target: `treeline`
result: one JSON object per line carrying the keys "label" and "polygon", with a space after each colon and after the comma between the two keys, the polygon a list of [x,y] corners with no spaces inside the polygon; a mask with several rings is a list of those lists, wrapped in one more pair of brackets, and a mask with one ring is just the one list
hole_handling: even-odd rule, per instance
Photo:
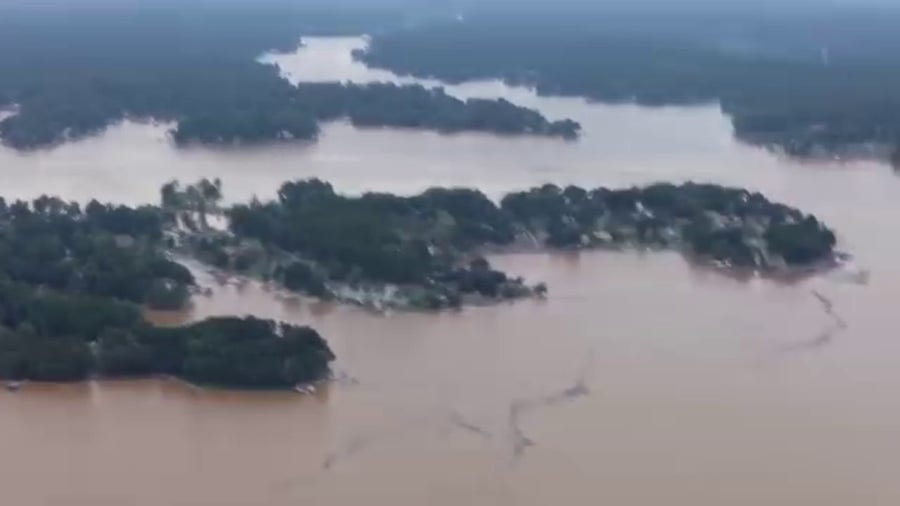
{"label": "treeline", "polygon": [[315,179],[284,183],[276,200],[228,207],[229,234],[207,226],[205,213],[220,212],[221,184],[206,180],[194,185],[167,184],[162,190],[163,206],[132,208],[90,202],[85,208],[50,197],[8,204],[0,199],[0,378],[64,381],[94,376],[172,374],[199,383],[249,387],[281,387],[325,378],[333,353],[315,330],[248,318],[217,318],[178,328],[156,328],[144,321],[140,306],[182,308],[194,279],[188,270],[166,258],[167,251],[178,249],[220,267],[274,279],[293,291],[350,301],[361,290],[375,290],[384,304],[426,309],[456,307],[468,302],[505,300],[545,293],[546,289],[492,268],[481,255],[486,249],[533,248],[667,248],[726,266],[772,272],[817,266],[834,259],[835,234],[816,218],[752,192],[708,184],[658,185],[621,189],[544,186],[506,195],[498,206],[478,190],[437,187],[408,197],[373,192],[356,197],[339,194],[327,183]]}
{"label": "treeline", "polygon": [[573,139],[579,136],[580,124],[571,120],[549,121],[537,111],[515,105],[505,100],[470,99],[463,101],[447,94],[440,88],[428,89],[418,85],[400,86],[388,83],[357,85],[346,83],[307,83],[286,91],[282,100],[273,102],[267,107],[243,109],[216,109],[180,120],[171,135],[178,144],[200,143],[215,144],[252,143],[298,139],[313,140],[319,133],[319,121],[347,119],[357,127],[394,127],[428,129],[448,133],[475,131],[505,134],[552,136]]}
{"label": "treeline", "polygon": [[644,187],[615,190],[600,188],[589,190],[574,186],[563,188],[550,185],[504,196],[501,206],[519,223],[544,239],[548,246],[564,248],[623,246],[676,249],[705,260],[713,260],[730,267],[753,268],[767,271],[810,266],[834,260],[835,233],[814,217],[789,206],[771,202],[761,194],[717,185],[689,183],[678,185],[660,183]]}
{"label": "treeline", "polygon": [[[252,240],[261,243],[266,251],[281,251],[289,254],[263,274],[280,280],[289,288],[319,296],[332,295],[328,282],[350,287],[372,283],[414,286],[418,288],[410,297],[417,300],[411,305],[434,308],[460,305],[465,297],[514,298],[533,293],[521,280],[492,269],[486,261],[470,254],[479,246],[490,243],[509,244],[514,238],[514,230],[506,215],[479,191],[464,189],[433,189],[413,197],[371,193],[358,197],[339,196],[328,183],[313,179],[284,184],[279,191],[277,201],[233,206],[228,212],[231,230],[239,241]],[[245,256],[253,249],[205,244],[198,249],[222,265],[250,268],[256,263]]]}
{"label": "treeline", "polygon": [[431,129],[449,133],[465,131],[484,131],[505,134],[524,134],[562,137],[572,139],[578,136],[581,125],[571,120],[549,121],[537,111],[515,105],[506,100],[470,99],[464,101],[449,95],[441,88],[428,89],[420,85],[408,85],[400,86],[390,83],[376,83],[363,85],[328,83],[308,83],[298,85],[298,96],[302,107],[315,112],[317,118],[326,120],[346,117],[356,126],[386,126]]}
{"label": "treeline", "polygon": [[328,376],[328,364],[335,358],[326,342],[313,329],[251,318],[222,317],[210,319],[184,327],[160,328],[147,324],[136,306],[115,300],[32,288],[24,284],[0,281],[0,378],[10,380],[77,381],[96,376],[105,377],[143,376],[157,374],[175,375],[196,383],[234,387],[277,388],[318,380]]}
{"label": "treeline", "polygon": [[177,123],[172,135],[177,143],[247,143],[316,138],[321,120],[348,117],[358,125],[424,128],[448,132],[466,130],[575,137],[578,129],[574,122],[549,122],[537,112],[502,101],[459,101],[438,90],[390,86],[355,86],[336,83],[295,87],[281,77],[277,68],[254,61],[264,51],[276,49],[290,50],[303,34],[352,30],[358,34],[374,24],[388,23],[392,15],[361,4],[340,16],[326,6],[295,5],[279,2],[248,5],[237,1],[228,5],[190,0],[183,5],[163,4],[135,12],[110,7],[72,12],[51,8],[21,12],[0,10],[0,106],[17,104],[17,114],[0,122],[0,141],[19,149],[39,148],[97,133],[112,123],[128,118],[165,120]]}
{"label": "treeline", "polygon": [[[183,266],[168,259],[165,254],[174,244],[173,230],[179,221],[171,212],[150,206],[132,208],[91,202],[82,209],[78,204],[44,196],[31,202],[17,201],[9,204],[0,198],[0,378],[11,380],[76,381],[93,376],[176,375],[198,383],[261,388],[283,387],[324,378],[333,355],[325,342],[313,329],[248,318],[217,318],[178,328],[157,328],[144,321],[141,308],[182,309],[189,301],[193,275]],[[215,187],[211,182],[196,198],[212,198]],[[196,205],[193,192],[184,193],[193,198],[185,205]]]}
{"label": "treeline", "polygon": [[[886,28],[900,21],[900,10],[867,11],[848,8],[834,18],[797,9],[774,20],[738,9],[732,12],[661,9],[626,12],[598,7],[579,12],[571,6],[543,10],[539,7],[490,14],[472,13],[462,22],[436,24],[376,34],[368,51],[357,55],[367,63],[402,73],[454,81],[500,77],[512,83],[534,86],[540,94],[581,96],[605,102],[633,102],[650,106],[679,104],[718,103],[732,117],[736,135],[743,140],[773,147],[798,156],[852,151],[873,145],[897,148],[900,137],[900,69],[890,63],[890,49],[900,43],[895,31]],[[858,28],[866,26],[880,29],[877,33]]]}
{"label": "treeline", "polygon": [[8,204],[0,197],[0,279],[93,296],[120,299],[160,309],[177,309],[184,306],[189,297],[188,288],[195,283],[193,277],[186,268],[168,259],[164,252],[166,246],[163,235],[164,217],[158,208],[148,206],[136,208],[101,204],[92,200],[83,210],[78,204],[44,196],[30,202],[18,201]]}
{"label": "treeline", "polygon": [[494,270],[478,254],[486,249],[533,247],[560,248],[634,247],[674,249],[703,260],[716,261],[726,266],[774,272],[826,263],[834,259],[835,234],[814,217],[745,190],[705,184],[656,184],[641,188],[618,189],[545,186],[506,195],[498,205],[476,190],[435,188],[411,197],[374,193],[353,197],[337,194],[329,184],[315,179],[288,183],[281,187],[276,201],[237,205],[227,211],[233,236],[215,238],[206,234],[194,241],[194,253],[222,268],[254,273],[280,281],[290,289],[322,297],[333,295],[336,287],[369,283],[415,286],[426,290],[427,307],[459,305],[469,293],[492,298],[513,298],[533,294],[520,280]]}

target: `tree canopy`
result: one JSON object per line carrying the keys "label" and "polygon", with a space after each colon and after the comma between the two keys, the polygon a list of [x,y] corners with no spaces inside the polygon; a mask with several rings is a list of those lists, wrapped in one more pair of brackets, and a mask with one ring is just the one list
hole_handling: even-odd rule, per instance
{"label": "tree canopy", "polygon": [[507,194],[498,206],[479,191],[461,188],[434,188],[410,197],[378,193],[349,196],[336,193],[329,183],[316,179],[287,182],[279,190],[277,200],[236,205],[227,210],[232,237],[211,239],[207,236],[195,243],[195,253],[218,266],[246,271],[256,264],[263,267],[255,273],[281,282],[289,289],[321,297],[334,295],[339,287],[373,284],[418,287],[421,291],[413,298],[426,307],[457,305],[470,293],[497,300],[534,294],[521,280],[492,269],[480,256],[483,251],[527,247],[560,248],[626,247],[675,249],[693,257],[733,267],[773,272],[828,263],[834,259],[835,234],[816,218],[752,192],[709,184],[660,184],[622,189],[544,186]]}
{"label": "tree canopy", "polygon": [[111,7],[70,11],[52,8],[20,11],[0,8],[0,108],[15,104],[17,113],[0,122],[0,141],[19,149],[39,148],[100,132],[112,123],[129,118],[152,119],[175,122],[171,135],[176,144],[237,144],[316,139],[321,121],[346,117],[355,125],[420,128],[444,132],[477,131],[575,138],[579,127],[572,121],[550,122],[537,112],[500,100],[458,100],[437,89],[431,90],[416,86],[356,85],[341,83],[304,84],[297,88],[280,76],[278,67],[254,61],[267,50],[292,50],[304,34],[350,30],[360,33],[368,27],[399,15],[390,9],[357,5],[352,12],[337,15],[323,5],[272,3],[207,3],[191,0],[178,5],[163,2],[151,8],[119,9]]}
{"label": "tree canopy", "polygon": [[[198,382],[240,387],[284,387],[327,377],[329,363],[334,357],[324,340],[312,329],[251,318],[217,318],[178,328],[159,329],[144,321],[141,306],[178,311],[187,305],[194,279],[190,271],[167,257],[173,244],[167,240],[175,223],[166,209],[150,206],[134,208],[90,202],[86,207],[45,196],[30,202],[18,201],[8,204],[0,198],[0,378],[13,380],[78,381],[93,375],[107,376],[173,374]],[[188,205],[205,210],[220,198],[219,183],[204,180],[182,192],[195,198]],[[183,194],[176,185],[163,192],[172,199]]]}
{"label": "tree canopy", "polygon": [[900,38],[893,27],[900,21],[900,10],[849,6],[791,7],[792,2],[760,9],[740,9],[706,2],[703,9],[657,5],[650,9],[600,2],[567,3],[563,5],[534,3],[514,9],[472,5],[464,20],[428,23],[375,34],[369,50],[356,55],[368,64],[402,73],[453,81],[495,78],[535,87],[540,94],[579,96],[612,103],[631,102],[650,106],[718,103],[732,118],[736,135],[742,140],[774,147],[795,155],[852,151],[868,143],[897,147],[900,134],[900,71],[892,62]]}
{"label": "tree canopy", "polygon": [[[152,306],[181,307],[186,301],[186,289],[195,282],[190,272],[164,255],[163,216],[158,208],[148,206],[136,208],[102,204],[93,200],[82,210],[78,204],[65,202],[57,198],[43,196],[30,203],[18,201],[8,205],[0,197],[0,276],[13,281],[95,296],[114,298]],[[179,297],[163,297],[163,291],[183,295]]]}

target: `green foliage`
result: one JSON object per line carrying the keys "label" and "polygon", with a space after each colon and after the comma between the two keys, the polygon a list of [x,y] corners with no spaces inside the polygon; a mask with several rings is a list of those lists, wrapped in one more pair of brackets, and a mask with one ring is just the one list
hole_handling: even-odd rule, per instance
{"label": "green foliage", "polygon": [[138,308],[131,304],[110,299],[75,293],[67,293],[35,288],[19,283],[0,281],[0,327],[17,328],[26,325],[41,335],[54,336],[64,335],[87,341],[94,341],[105,328],[128,328],[141,321],[141,314]]}
{"label": "green foliage", "polygon": [[298,327],[252,318],[215,318],[194,325],[186,329],[186,349],[183,366],[183,375],[195,382],[248,387],[282,387],[320,379],[328,373],[328,362],[334,359],[334,355],[319,334],[307,327]]}
{"label": "green foliage", "polygon": [[212,180],[203,178],[193,184],[187,185],[183,188],[177,180],[170,181],[160,188],[161,208],[167,217],[173,217],[166,221],[177,223],[180,218],[180,224],[191,230],[197,230],[194,214],[199,217],[200,227],[205,231],[209,230],[208,214],[219,210],[219,204],[223,198],[221,181],[218,177]]}
{"label": "green foliage", "polygon": [[283,387],[324,378],[334,357],[326,342],[312,329],[251,318],[217,318],[178,328],[158,328],[146,324],[134,306],[102,299],[86,301],[83,296],[35,290],[20,284],[0,283],[3,320],[0,324],[0,378],[21,380],[60,381],[80,380],[95,372],[107,376],[122,376],[156,374],[175,374],[198,382],[228,386],[257,387]]}
{"label": "green foliage", "polygon": [[315,179],[285,183],[278,192],[278,201],[235,206],[228,211],[231,229],[237,241],[256,240],[268,251],[283,251],[292,260],[274,274],[289,289],[323,296],[325,281],[386,283],[419,288],[411,294],[412,306],[426,308],[455,306],[465,294],[476,294],[491,298],[512,298],[530,293],[521,282],[480,262],[466,264],[466,260],[486,246],[507,246],[517,240],[529,243],[537,239],[554,248],[629,246],[676,249],[733,267],[747,267],[772,270],[787,266],[804,266],[834,258],[835,235],[814,218],[782,204],[770,202],[760,194],[711,184],[655,184],[640,188],[617,189],[544,186],[506,195],[498,206],[475,190],[434,188],[410,197],[370,193],[357,197],[338,195],[328,183]]}
{"label": "green foliage", "polygon": [[98,352],[97,357],[97,369],[102,374],[108,376],[144,375],[159,372],[154,364],[153,349],[148,344],[143,344],[135,334],[127,330],[108,328],[100,335],[97,341]]}
{"label": "green foliage", "polygon": [[149,308],[159,310],[177,310],[185,307],[190,298],[190,293],[187,287],[183,284],[174,281],[170,279],[155,279],[150,284],[145,297],[144,302]]}
{"label": "green foliage", "polygon": [[31,379],[43,381],[76,381],[86,378],[90,372],[93,362],[88,344],[82,340],[65,337],[54,337],[38,335],[28,325],[15,330],[0,327],[0,378],[11,379]]}
{"label": "green foliage", "polygon": [[[255,319],[221,318],[173,329],[151,327],[143,319],[138,303],[157,309],[181,309],[189,300],[188,286],[195,282],[189,270],[165,257],[163,241],[164,210],[148,207],[133,209],[121,206],[109,206],[93,201],[83,209],[55,198],[42,197],[31,203],[0,201],[0,378],[74,382],[95,374],[113,376],[163,373],[188,376],[197,381],[233,386],[276,387],[323,378],[328,372],[328,363],[334,358],[325,341],[311,329]],[[181,193],[176,184],[162,191],[169,204],[183,200],[203,213],[221,199],[220,183],[204,180]]]}
{"label": "green foliage", "polygon": [[895,27],[900,19],[897,10],[850,6],[792,9],[791,2],[765,9],[731,10],[724,6],[735,2],[705,2],[701,13],[683,5],[667,8],[663,2],[651,9],[613,7],[607,2],[573,2],[563,6],[537,3],[514,11],[470,8],[464,23],[454,22],[422,24],[402,30],[384,31],[376,34],[368,51],[357,54],[364,62],[400,73],[456,81],[499,78],[536,88],[540,94],[576,96],[607,102],[655,105],[718,103],[732,118],[737,136],[751,142],[774,146],[796,155],[811,155],[816,148],[836,151],[862,143],[876,142],[897,146],[900,133],[900,73],[893,63],[894,51],[900,41]]}
{"label": "green foliage", "polygon": [[283,275],[283,284],[289,290],[306,293],[313,296],[320,297],[325,297],[329,294],[325,283],[325,278],[306,262],[298,261],[290,264],[284,269]]}
{"label": "green foliage", "polygon": [[149,300],[152,290],[158,295],[160,285],[173,286],[173,292],[182,293],[195,281],[186,268],[166,258],[162,253],[162,220],[160,210],[149,207],[133,208],[100,204],[94,200],[81,211],[78,206],[50,197],[41,197],[29,204],[22,201],[0,206],[0,275],[13,281],[104,297],[109,297],[141,303]]}
{"label": "green foliage", "polygon": [[835,243],[835,237],[833,233],[818,222],[815,217],[807,216],[802,221],[791,223],[775,223],[766,231],[766,239],[772,248],[780,252],[786,261],[792,265],[803,265],[814,262],[822,257],[822,252],[831,248]]}
{"label": "green foliage", "polygon": [[474,99],[463,101],[448,95],[440,88],[428,89],[418,85],[399,86],[391,83],[377,83],[362,85],[347,83],[304,83],[294,89],[282,91],[282,101],[251,109],[214,111],[201,116],[181,120],[172,135],[178,144],[192,143],[219,144],[253,143],[299,139],[315,140],[319,133],[318,121],[346,118],[357,127],[396,127],[429,129],[449,133],[465,131],[485,131],[506,134],[557,136],[572,139],[578,136],[581,125],[571,120],[551,122],[535,110],[517,106],[503,99],[494,100]]}
{"label": "green foliage", "polygon": [[[574,187],[564,189],[551,185],[507,195],[502,199],[501,208],[526,227],[544,236],[549,246],[566,248],[599,245],[610,242],[659,247],[684,247],[700,257],[721,261],[736,267],[772,267],[773,260],[780,259],[793,266],[807,265],[831,258],[836,240],[833,232],[814,218],[787,206],[769,201],[760,194],[716,185],[687,183],[682,185],[656,184],[641,188],[614,190],[599,188],[590,191]],[[601,233],[609,239],[599,239]]]}
{"label": "green foliage", "polygon": [[316,139],[320,130],[315,117],[303,110],[292,107],[289,101],[280,108],[267,109],[213,111],[200,116],[184,118],[171,133],[177,144],[183,145],[192,143],[207,144],[251,144],[269,141],[279,141],[295,139]]}
{"label": "green foliage", "polygon": [[577,137],[579,125],[572,121],[550,122],[537,112],[502,101],[484,100],[459,101],[439,90],[381,84],[359,86],[339,83],[305,84],[297,88],[281,77],[277,67],[256,62],[258,55],[273,49],[293,49],[301,34],[351,26],[360,32],[386,18],[385,9],[361,4],[338,16],[332,7],[313,8],[308,1],[296,5],[248,4],[215,2],[215,7],[187,4],[159,6],[157,1],[150,11],[136,7],[134,11],[110,7],[61,12],[51,7],[32,14],[0,9],[0,85],[0,105],[17,103],[17,114],[0,122],[0,141],[19,149],[38,148],[93,134],[126,117],[175,121],[171,135],[176,144],[247,144],[298,139],[313,140],[318,136],[320,121],[345,117],[357,125],[425,128],[447,132],[469,130],[568,137]]}
{"label": "green foliage", "polygon": [[28,376],[28,356],[25,346],[25,341],[20,334],[5,327],[0,327],[0,378],[11,379],[20,379]]}
{"label": "green foliage", "polygon": [[477,293],[486,297],[495,298],[500,297],[502,288],[507,281],[507,277],[505,273],[491,269],[489,263],[483,258],[479,257],[470,262],[468,268],[460,268],[444,275],[442,280],[452,282],[456,284],[459,291],[463,293]]}
{"label": "green foliage", "polygon": [[[367,194],[360,197],[349,197],[336,194],[329,184],[314,179],[287,183],[280,188],[278,202],[234,206],[229,212],[231,230],[239,237],[251,238],[331,267],[330,277],[345,278],[356,271],[368,280],[401,284],[421,284],[436,273],[453,267],[457,250],[487,243],[507,243],[513,239],[512,226],[503,213],[481,193],[473,190],[435,189],[414,197],[402,197],[380,194]],[[306,274],[298,270],[292,282],[301,284]]]}
{"label": "green foliage", "polygon": [[92,368],[92,356],[87,343],[76,339],[39,337],[35,339],[26,339],[25,345],[27,369],[26,378],[42,381],[75,381],[87,378]]}

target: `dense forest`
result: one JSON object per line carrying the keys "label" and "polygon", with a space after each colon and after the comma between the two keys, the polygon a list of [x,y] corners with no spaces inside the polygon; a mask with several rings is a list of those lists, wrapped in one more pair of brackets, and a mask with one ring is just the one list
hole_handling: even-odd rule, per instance
{"label": "dense forest", "polygon": [[276,279],[289,289],[320,297],[332,297],[364,303],[369,295],[377,299],[371,304],[432,309],[458,306],[467,301],[518,298],[542,291],[541,287],[528,287],[523,281],[493,269],[485,260],[473,252],[477,246],[488,243],[510,243],[514,237],[512,222],[481,192],[464,189],[433,189],[415,197],[375,194],[352,197],[337,194],[329,184],[316,179],[285,183],[279,191],[277,201],[236,205],[227,210],[232,236],[210,232],[190,235],[187,241],[193,254],[215,266]]}
{"label": "dense forest", "polygon": [[0,9],[0,107],[17,105],[19,113],[0,122],[0,141],[18,148],[33,148],[92,134],[123,118],[151,118],[177,122],[172,136],[179,142],[232,143],[315,138],[320,120],[344,117],[364,126],[405,126],[451,132],[465,130],[574,137],[579,130],[574,122],[550,123],[538,113],[499,101],[459,102],[438,91],[410,88],[349,86],[336,83],[295,88],[279,77],[277,69],[253,61],[265,50],[291,50],[301,35],[370,33],[374,36],[370,51],[357,55],[368,63],[422,76],[437,76],[449,81],[494,77],[535,87],[543,94],[576,95],[611,102],[635,102],[647,105],[717,103],[732,117],[737,137],[796,155],[889,153],[900,140],[900,76],[894,61],[900,12],[897,8],[847,5],[808,5],[803,2],[685,2],[673,7],[657,2],[550,2],[382,0],[220,2],[159,0],[76,8],[17,1]]}
{"label": "dense forest", "polygon": [[156,374],[175,375],[196,383],[233,387],[278,388],[319,380],[329,375],[328,364],[335,358],[326,342],[313,329],[251,318],[224,317],[210,319],[183,327],[159,328],[144,322],[137,306],[108,299],[37,289],[23,284],[0,281],[0,378],[12,380],[75,381],[98,375],[104,377],[141,376]]}
{"label": "dense forest", "polygon": [[[285,183],[278,192],[278,200],[236,205],[225,210],[229,219],[229,233],[207,230],[190,233],[180,241],[197,257],[216,266],[279,281],[289,289],[319,297],[333,297],[378,305],[432,309],[457,306],[472,300],[504,300],[544,293],[546,286],[527,286],[523,280],[493,269],[480,254],[487,250],[614,248],[674,249],[694,258],[727,267],[776,273],[828,264],[834,260],[835,234],[816,218],[752,192],[707,184],[656,184],[640,188],[615,189],[545,186],[506,195],[498,206],[479,191],[459,188],[434,188],[410,197],[371,192],[357,197],[337,194],[329,183],[314,179]],[[360,292],[374,292],[373,301],[360,296]]]}
{"label": "dense forest", "polygon": [[172,245],[169,229],[175,226],[175,217],[151,206],[133,208],[101,204],[94,200],[84,207],[45,195],[31,202],[18,201],[8,204],[0,198],[0,378],[12,380],[71,381],[95,375],[107,376],[173,374],[200,383],[247,387],[283,387],[324,378],[328,373],[328,363],[334,358],[327,345],[314,330],[252,319],[220,318],[172,329],[156,329],[143,320],[141,306],[162,309],[181,309],[188,303],[194,278],[186,268],[165,256]]}
{"label": "dense forest", "polygon": [[[193,185],[168,184],[161,189],[162,205],[131,208],[90,202],[85,208],[50,197],[8,204],[0,199],[0,378],[64,381],[99,376],[173,374],[194,382],[239,387],[285,387],[326,377],[333,353],[313,329],[248,318],[216,318],[177,328],[156,328],[143,320],[141,306],[175,309],[186,305],[194,278],[186,268],[166,258],[169,252],[189,253],[219,268],[276,280],[291,290],[319,297],[416,309],[435,309],[544,294],[546,289],[492,268],[480,253],[523,248],[668,248],[727,267],[773,272],[812,267],[834,260],[835,235],[814,217],[744,190],[692,183],[619,189],[544,186],[506,195],[498,205],[476,190],[438,187],[410,197],[371,193],[356,197],[338,194],[328,183],[313,179],[284,183],[273,202],[254,201],[221,209],[221,183],[205,180]],[[207,213],[226,212],[230,230],[218,230],[208,224]]]}
{"label": "dense forest", "polygon": [[538,112],[515,105],[505,100],[470,99],[463,101],[448,95],[441,89],[427,89],[418,85],[399,86],[392,84],[355,85],[347,83],[309,83],[293,88],[287,84],[281,95],[268,95],[271,103],[260,108],[238,109],[216,108],[180,120],[172,133],[176,143],[234,144],[296,139],[313,140],[319,133],[319,121],[347,119],[357,127],[395,127],[429,129],[447,133],[469,131],[550,136],[572,139],[577,138],[580,126],[572,120],[550,122]]}
{"label": "dense forest", "polygon": [[17,114],[0,121],[0,141],[19,149],[42,147],[96,133],[124,118],[153,119],[176,122],[173,137],[179,143],[241,143],[316,138],[319,121],[346,117],[357,125],[425,128],[448,132],[466,130],[575,137],[578,129],[574,122],[551,123],[538,113],[503,101],[459,101],[438,90],[426,90],[419,87],[357,86],[335,83],[295,87],[280,77],[277,67],[256,62],[257,56],[272,49],[291,50],[303,34],[357,32],[401,17],[388,7],[370,8],[360,4],[342,15],[318,2],[213,3],[195,0],[176,5],[165,1],[136,8],[108,6],[96,9],[0,8],[0,107],[16,105]]}
{"label": "dense forest", "polygon": [[613,190],[602,188],[588,190],[573,186],[562,188],[550,185],[507,195],[501,205],[517,222],[544,239],[548,246],[567,248],[603,247],[617,245],[675,249],[702,260],[710,260],[727,267],[776,271],[834,261],[835,234],[814,217],[791,207],[769,201],[761,194],[717,185],[688,183],[680,185],[660,183],[640,188]]}
{"label": "dense forest", "polygon": [[124,300],[160,309],[177,309],[184,306],[189,296],[188,288],[195,283],[189,270],[165,257],[163,232],[164,218],[158,208],[148,206],[134,209],[122,206],[105,205],[93,200],[82,210],[78,204],[44,196],[30,203],[19,201],[8,204],[0,197],[0,277],[12,281],[94,296]]}
{"label": "dense forest", "polygon": [[634,102],[647,105],[718,103],[733,119],[736,136],[746,141],[766,145],[798,156],[856,153],[882,154],[897,146],[900,138],[900,71],[893,61],[900,39],[895,28],[900,20],[900,10],[887,8],[769,5],[764,8],[718,6],[705,3],[699,8],[636,5],[569,2],[544,8],[540,3],[519,6],[470,6],[463,21],[455,20],[378,33],[369,50],[356,55],[367,63],[400,72],[452,81],[500,77],[512,83],[534,86],[541,94],[576,95],[607,102]]}

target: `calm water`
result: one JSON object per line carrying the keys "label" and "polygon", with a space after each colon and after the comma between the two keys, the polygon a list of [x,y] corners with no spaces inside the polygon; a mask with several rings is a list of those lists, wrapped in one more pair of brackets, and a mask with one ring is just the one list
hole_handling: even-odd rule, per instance
{"label": "calm water", "polygon": [[[49,191],[80,200],[97,195],[124,202],[154,201],[158,184],[172,177],[222,176],[230,198],[269,196],[284,179],[314,175],[329,179],[341,190],[414,191],[432,184],[465,184],[493,194],[542,182],[624,185],[660,180],[700,180],[746,186],[816,213],[837,228],[842,245],[871,276],[868,285],[853,284],[847,270],[788,285],[759,280],[739,281],[689,266],[678,255],[599,252],[574,256],[516,255],[495,259],[505,269],[550,283],[550,299],[439,315],[372,315],[361,310],[293,300],[253,283],[214,286],[214,296],[199,299],[190,315],[169,315],[168,321],[219,314],[252,314],[311,324],[324,333],[340,358],[335,368],[355,380],[332,385],[315,397],[196,390],[173,381],[112,382],[70,386],[30,386],[20,394],[0,393],[0,472],[4,503],[23,505],[351,505],[510,505],[583,504],[711,506],[892,505],[900,503],[900,486],[893,475],[900,462],[899,342],[895,337],[900,318],[892,303],[900,296],[900,242],[892,236],[900,216],[900,182],[888,167],[873,163],[799,164],[732,141],[730,124],[715,107],[651,109],[590,104],[574,99],[543,98],[493,82],[447,87],[458,96],[504,96],[554,117],[572,116],[587,130],[579,143],[472,135],[451,136],[391,130],[358,131],[343,124],[330,125],[318,145],[234,150],[175,150],[166,141],[163,126],[125,124],[86,141],[25,155],[0,150],[0,165],[7,195],[30,196]],[[296,54],[271,56],[293,80],[397,80],[354,63],[348,54],[361,39],[315,39]],[[812,291],[832,300],[835,314],[830,316]]]}

